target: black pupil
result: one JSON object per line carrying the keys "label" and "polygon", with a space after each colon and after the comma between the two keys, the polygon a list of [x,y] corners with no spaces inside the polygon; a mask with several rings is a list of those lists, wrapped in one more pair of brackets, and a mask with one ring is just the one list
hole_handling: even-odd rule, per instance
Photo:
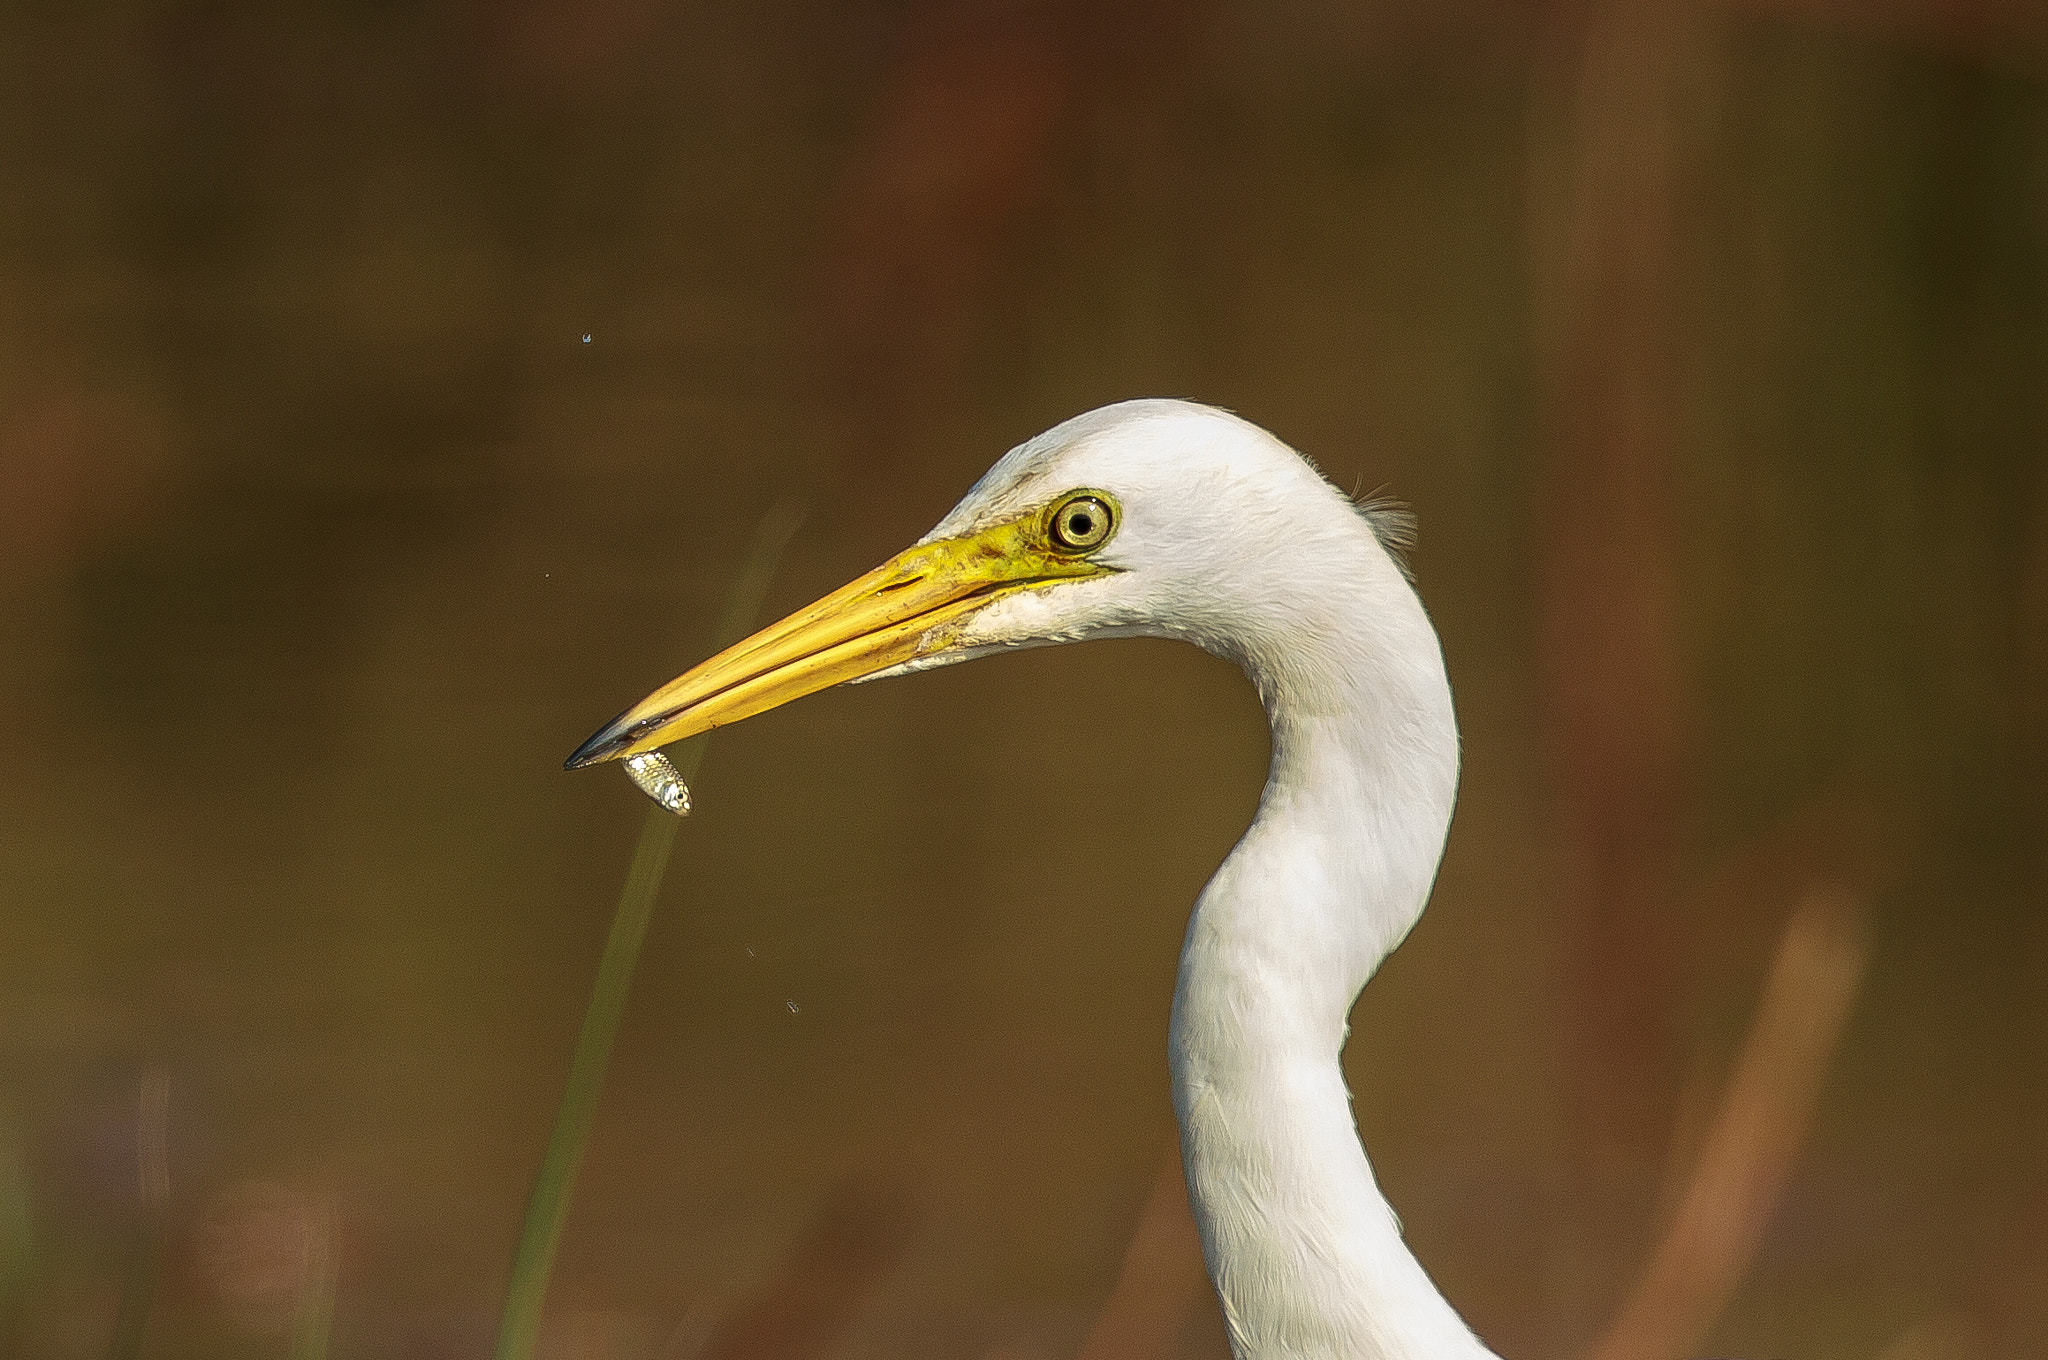
{"label": "black pupil", "polygon": [[1068,521],[1069,536],[1079,539],[1087,537],[1091,533],[1093,526],[1092,518],[1084,511],[1077,511],[1071,515]]}

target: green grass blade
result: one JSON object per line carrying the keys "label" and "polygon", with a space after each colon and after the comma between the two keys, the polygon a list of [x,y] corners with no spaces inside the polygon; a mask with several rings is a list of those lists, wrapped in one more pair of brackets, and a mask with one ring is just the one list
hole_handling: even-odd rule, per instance
{"label": "green grass blade", "polygon": [[[681,820],[656,806],[648,811],[613,920],[571,1062],[567,1084],[529,1202],[516,1253],[496,1349],[497,1360],[530,1360],[536,1340],[546,1291],[574,1183],[638,957]],[[801,519],[801,509],[788,501],[771,510],[758,528],[752,548],[728,596],[713,646],[719,650],[750,631],[780,558]],[[670,757],[687,784],[701,767],[709,733],[672,747]]]}
{"label": "green grass blade", "polygon": [[137,1124],[137,1148],[140,1200],[140,1213],[126,1271],[109,1352],[110,1360],[132,1360],[140,1354],[161,1267],[166,1235],[169,1188],[167,1121],[169,1098],[168,1076],[160,1069],[146,1073],[141,1084]]}

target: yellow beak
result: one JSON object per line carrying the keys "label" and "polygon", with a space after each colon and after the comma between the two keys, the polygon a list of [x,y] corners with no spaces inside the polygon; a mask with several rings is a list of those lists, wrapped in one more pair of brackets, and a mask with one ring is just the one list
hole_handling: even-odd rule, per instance
{"label": "yellow beak", "polygon": [[564,765],[568,770],[634,755],[761,713],[834,684],[857,679],[919,657],[941,653],[954,645],[946,628],[1008,594],[1053,582],[1105,575],[1111,570],[1081,556],[1058,551],[1049,540],[1043,513],[1034,513],[967,536],[915,546],[847,585],[731,647],[655,691],[593,735]]}

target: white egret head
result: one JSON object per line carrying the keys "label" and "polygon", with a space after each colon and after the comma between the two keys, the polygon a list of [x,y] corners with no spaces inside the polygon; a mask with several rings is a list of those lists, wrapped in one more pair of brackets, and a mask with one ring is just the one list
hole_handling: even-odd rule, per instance
{"label": "white egret head", "polygon": [[[1214,408],[1173,400],[1138,400],[1113,405],[1069,420],[1006,454],[923,540],[875,570],[702,664],[620,715],[569,758],[570,768],[628,756],[758,713],[829,685],[947,664],[1007,648],[1136,635],[1178,637],[1241,662],[1256,678],[1283,669],[1299,633],[1323,631],[1328,609],[1370,613],[1381,591],[1396,614],[1413,613],[1413,597],[1392,554],[1404,524],[1384,511],[1371,522],[1302,457],[1254,425]],[[1338,563],[1348,593],[1333,600],[1326,588]]]}

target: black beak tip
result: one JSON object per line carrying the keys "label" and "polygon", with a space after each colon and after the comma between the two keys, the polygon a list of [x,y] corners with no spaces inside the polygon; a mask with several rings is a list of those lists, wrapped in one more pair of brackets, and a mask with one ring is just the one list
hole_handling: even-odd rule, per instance
{"label": "black beak tip", "polygon": [[632,731],[625,723],[623,714],[602,728],[578,748],[564,763],[564,771],[571,771],[603,762],[614,757],[620,749],[629,744],[632,738]]}

